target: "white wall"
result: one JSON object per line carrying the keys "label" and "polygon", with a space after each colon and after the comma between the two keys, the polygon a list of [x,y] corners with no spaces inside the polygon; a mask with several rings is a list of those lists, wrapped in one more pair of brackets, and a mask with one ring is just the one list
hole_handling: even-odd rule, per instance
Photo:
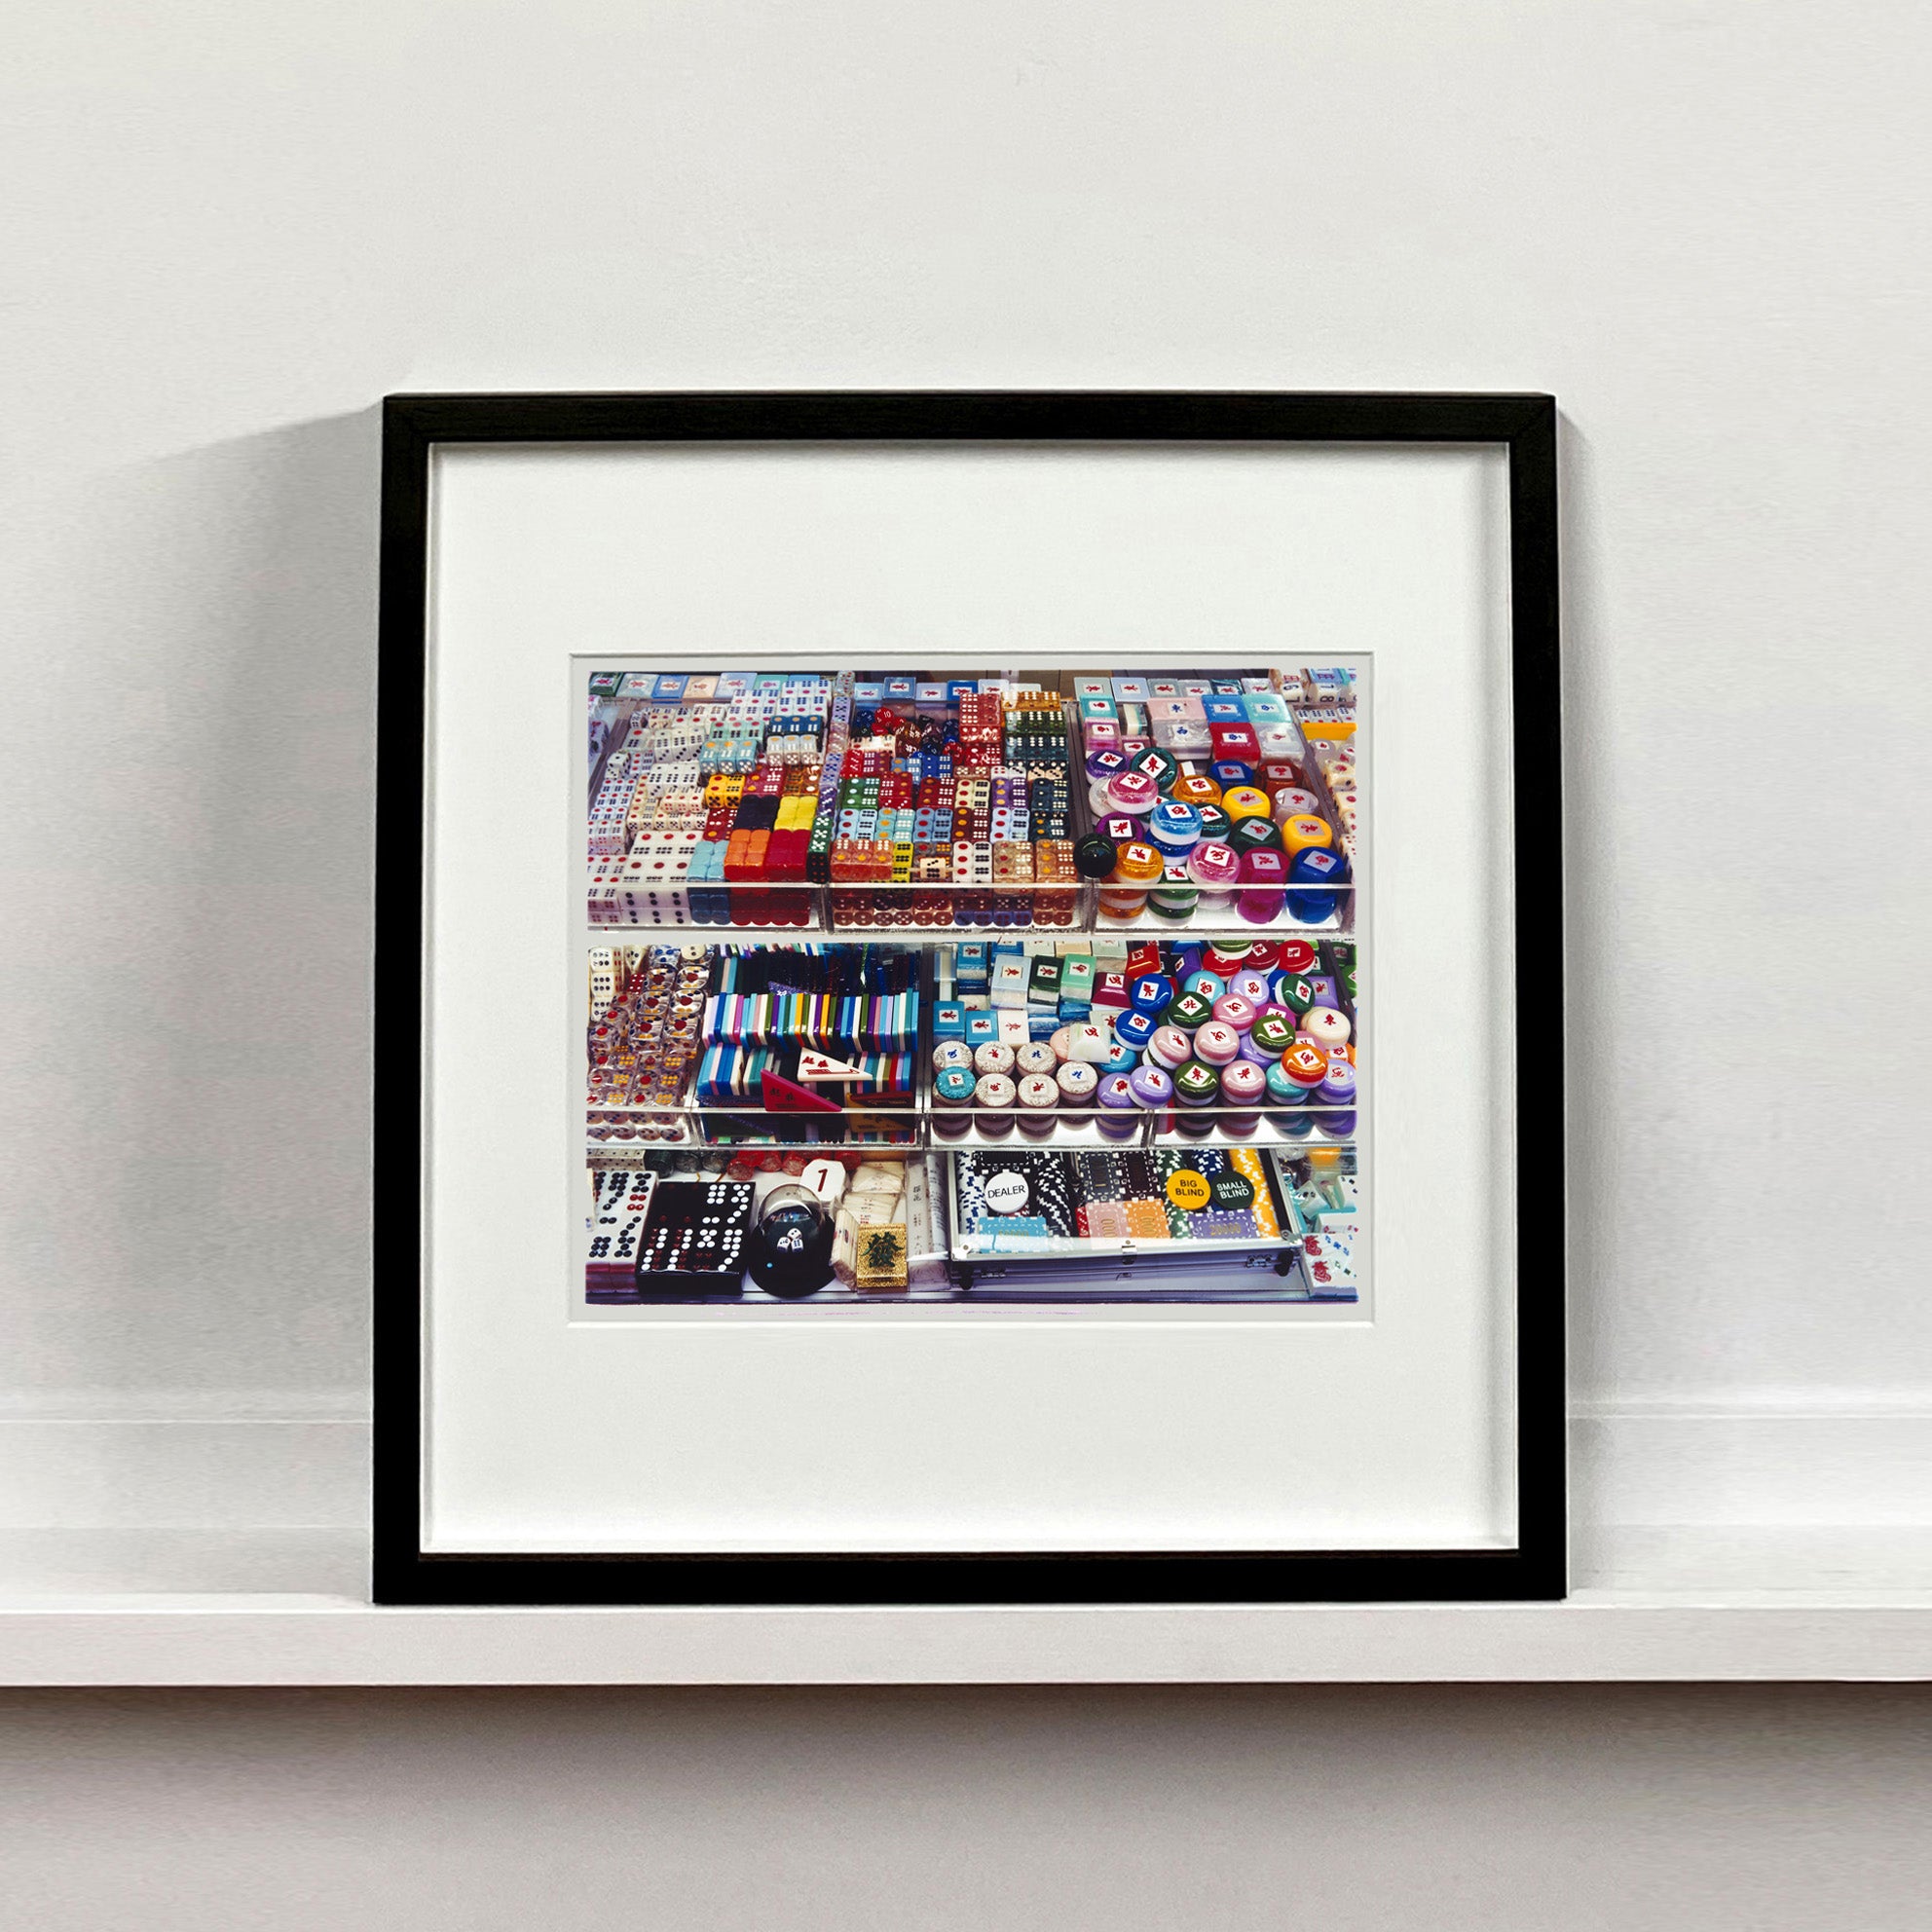
{"label": "white wall", "polygon": [[[1584,1511],[1717,1521],[1832,1516],[1846,1498],[1879,1526],[1925,1521],[1932,1300],[1925,1292],[1925,852],[1928,359],[1923,11],[1770,0],[1356,0],[726,4],[73,0],[11,13],[0,83],[4,594],[0,1193],[0,1521],[214,1522],[259,1514],[251,1485],[297,1522],[354,1525],[363,1412],[374,398],[396,389],[970,385],[1550,388],[1565,407],[1576,1348]],[[1185,1804],[1190,1741],[1120,1704],[1109,1810],[1079,1814],[1108,1897],[1167,1851],[1259,1921],[1287,1863]],[[952,1763],[888,1754],[868,1812],[923,1872],[957,1799],[988,1806],[1011,1766],[985,1746]],[[1449,1899],[1526,1896],[1550,1797],[1489,1816],[1466,1786],[1439,1827]],[[1356,1734],[1339,1717],[1341,1814],[1383,1803],[1411,1760],[1399,1728]],[[72,1733],[64,1844],[108,1827],[107,1728]],[[747,1761],[791,1819],[836,1819],[810,1751]],[[1272,1746],[1216,1761],[1258,1829],[1281,1823]],[[1759,1847],[1735,1881],[1775,1902],[1794,1839],[1726,1812]],[[1629,1843],[1692,1827],[1630,1784],[1615,1823]],[[1035,1870],[1059,1839],[1052,1794],[1005,1831]],[[257,1794],[248,1817],[269,1841],[313,1827],[298,1782],[285,1809]],[[1563,1858],[1607,1913],[1582,1800]],[[335,1777],[310,1716],[279,1734]],[[340,1826],[366,1857],[390,1827],[373,1810]],[[386,1790],[438,1775],[427,1744]],[[1802,1923],[1786,1902],[1728,1922]],[[1139,1801],[1146,1833],[1118,1834],[1119,1803]]]}

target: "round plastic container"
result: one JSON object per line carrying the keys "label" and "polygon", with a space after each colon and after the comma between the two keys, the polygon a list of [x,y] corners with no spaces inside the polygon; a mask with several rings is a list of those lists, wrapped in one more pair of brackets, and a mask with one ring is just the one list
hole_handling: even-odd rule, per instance
{"label": "round plastic container", "polygon": [[1096,1096],[1099,1112],[1096,1117],[1096,1123],[1102,1135],[1111,1140],[1127,1140],[1133,1137],[1137,1129],[1137,1109],[1129,1076],[1124,1073],[1107,1073],[1099,1080]]}
{"label": "round plastic container", "polygon": [[1158,794],[1164,798],[1169,794],[1180,771],[1179,760],[1171,752],[1157,745],[1140,754],[1133,762],[1133,768],[1148,777],[1153,783]]}
{"label": "round plastic container", "polygon": [[1171,1073],[1189,1060],[1192,1055],[1192,1041],[1189,1034],[1176,1025],[1165,1024],[1156,1028],[1146,1047],[1147,1060]]}
{"label": "round plastic container", "polygon": [[1348,1045],[1352,1035],[1352,1027],[1348,1018],[1337,1009],[1326,1005],[1317,1005],[1310,1008],[1302,1017],[1299,1030],[1322,1052],[1332,1057]]}
{"label": "round plastic container", "polygon": [[1255,1004],[1235,991],[1230,991],[1214,1002],[1212,1019],[1233,1029],[1239,1035],[1246,1032],[1253,1024],[1258,1016]]}
{"label": "round plastic container", "polygon": [[1317,1091],[1316,1097],[1320,1105],[1344,1110],[1316,1115],[1317,1124],[1330,1137],[1344,1137],[1356,1132],[1356,1118],[1354,1106],[1357,1094],[1356,1069],[1343,1059],[1329,1060],[1326,1076]]}
{"label": "round plastic container", "polygon": [[1199,771],[1184,769],[1176,776],[1170,796],[1174,800],[1197,808],[1197,826],[1199,808],[1206,805],[1217,805],[1220,799],[1220,788],[1210,777]]}
{"label": "round plastic container", "polygon": [[1249,1061],[1266,1068],[1278,1062],[1282,1049],[1257,1042],[1253,1031],[1242,1034],[1238,1055],[1239,1059]]}
{"label": "round plastic container", "polygon": [[942,1072],[953,1068],[971,1068],[974,1061],[973,1050],[962,1041],[950,1040],[938,1044],[933,1051],[933,1064],[935,1072]]}
{"label": "round plastic container", "polygon": [[1190,989],[1182,992],[1171,1005],[1165,1017],[1169,1023],[1191,1032],[1212,1018],[1212,1000],[1202,993]]}
{"label": "round plastic container", "polygon": [[1267,1093],[1272,1103],[1291,1103],[1282,1111],[1270,1111],[1270,1123],[1283,1134],[1296,1138],[1306,1137],[1313,1130],[1313,1118],[1306,1110],[1306,1089],[1288,1074],[1284,1066],[1278,1063],[1266,1072]]}
{"label": "round plastic container", "polygon": [[1106,793],[1111,810],[1139,819],[1151,813],[1159,799],[1159,792],[1154,780],[1141,771],[1130,769],[1116,774],[1107,781]]}
{"label": "round plastic container", "polygon": [[1284,1073],[1305,1100],[1312,1099],[1328,1075],[1330,1069],[1327,1058],[1310,1042],[1297,1040],[1283,1055],[1280,1063]]}
{"label": "round plastic container", "polygon": [[1218,800],[1215,803],[1198,805],[1202,827],[1203,842],[1225,842],[1234,823]]}
{"label": "round plastic container", "polygon": [[1284,848],[1291,855],[1305,849],[1326,849],[1333,845],[1334,834],[1326,820],[1313,813],[1305,813],[1290,817],[1281,822],[1280,829]]}
{"label": "round plastic container", "polygon": [[[1348,882],[1350,868],[1341,855],[1325,848],[1304,848],[1293,855],[1288,868],[1290,886],[1338,886]],[[1307,924],[1315,924],[1333,916],[1342,896],[1335,890],[1290,890],[1285,896],[1290,916]]]}
{"label": "round plastic container", "polygon": [[1070,1107],[1092,1107],[1100,1078],[1093,1065],[1084,1062],[1068,1061],[1059,1067],[1055,1078],[1063,1103]]}
{"label": "round plastic container", "polygon": [[1293,1042],[1296,1030],[1294,1023],[1279,1011],[1262,1011],[1257,1017],[1249,1036],[1256,1048],[1265,1052],[1271,1059],[1279,1059]]}
{"label": "round plastic container", "polygon": [[963,1136],[969,1129],[976,1085],[974,1075],[963,1066],[951,1066],[941,1072],[934,1083],[935,1111],[932,1124],[934,1133],[943,1138],[951,1139]]}
{"label": "round plastic container", "polygon": [[1145,1012],[1131,1009],[1118,1014],[1114,1022],[1115,1039],[1138,1054],[1145,1051],[1158,1027],[1159,1023],[1154,1016]]}
{"label": "round plastic container", "polygon": [[1285,881],[1286,869],[1281,853],[1266,849],[1248,852],[1241,861],[1243,890],[1237,893],[1235,909],[1238,917],[1250,924],[1266,924],[1276,918],[1282,910],[1282,895],[1277,888]]}
{"label": "round plastic container", "polygon": [[1254,817],[1269,819],[1272,815],[1271,802],[1267,794],[1251,784],[1239,784],[1223,791],[1221,804],[1232,822],[1239,823],[1243,818]]}
{"label": "round plastic container", "polygon": [[1319,815],[1319,800],[1314,793],[1297,785],[1282,787],[1273,794],[1274,817],[1278,825],[1298,817]]}
{"label": "round plastic container", "polygon": [[1129,1078],[1131,1094],[1134,1103],[1140,1109],[1154,1113],[1157,1129],[1165,1130],[1172,1124],[1171,1106],[1174,1091],[1172,1079],[1165,1070],[1157,1066],[1142,1064]]}
{"label": "round plastic container", "polygon": [[1202,895],[1193,886],[1165,886],[1151,890],[1146,901],[1149,915],[1171,926],[1178,926],[1192,917]]}
{"label": "round plastic container", "polygon": [[[1221,1070],[1220,1079],[1221,1098],[1226,1105],[1245,1108],[1257,1104],[1267,1092],[1267,1075],[1261,1067],[1246,1059],[1238,1059]],[[1221,1125],[1229,1134],[1245,1137],[1255,1133],[1259,1115],[1254,1112],[1240,1112],[1221,1115]]]}
{"label": "round plastic container", "polygon": [[1013,1125],[1012,1107],[1016,1096],[1015,1082],[1001,1073],[988,1073],[980,1078],[975,1088],[976,1123],[983,1133],[998,1136],[1010,1132]]}
{"label": "round plastic container", "polygon": [[1170,798],[1161,801],[1148,816],[1147,825],[1150,839],[1167,858],[1185,858],[1199,844],[1201,837],[1199,811],[1192,805]]}
{"label": "round plastic container", "polygon": [[1011,1076],[1015,1066],[1015,1053],[1013,1048],[995,1040],[982,1045],[974,1052],[973,1062],[976,1072],[983,1076],[992,1075]]}
{"label": "round plastic container", "polygon": [[1195,1058],[1212,1066],[1224,1066],[1235,1060],[1239,1052],[1240,1036],[1233,1028],[1218,1021],[1210,1021],[1194,1035]]}
{"label": "round plastic container", "polygon": [[1047,1041],[1029,1041],[1014,1050],[1014,1058],[1016,1077],[1045,1075],[1051,1078],[1059,1062],[1054,1047]]}
{"label": "round plastic container", "polygon": [[1188,874],[1201,889],[1196,911],[1224,917],[1232,909],[1232,890],[1240,875],[1240,859],[1223,839],[1203,839],[1189,854],[1187,862]]}
{"label": "round plastic container", "polygon": [[1213,1105],[1219,1096],[1219,1080],[1214,1070],[1201,1062],[1190,1060],[1174,1071],[1173,1079],[1180,1107],[1175,1122],[1178,1131],[1192,1138],[1204,1137],[1212,1131],[1215,1116],[1206,1110]]}
{"label": "round plastic container", "polygon": [[1033,1074],[1021,1081],[1018,1088],[1019,1125],[1022,1133],[1037,1139],[1049,1138],[1054,1132],[1060,1092],[1055,1080],[1043,1074]]}
{"label": "round plastic container", "polygon": [[1258,1012],[1271,999],[1272,984],[1267,971],[1245,966],[1228,978],[1228,991],[1245,999]]}

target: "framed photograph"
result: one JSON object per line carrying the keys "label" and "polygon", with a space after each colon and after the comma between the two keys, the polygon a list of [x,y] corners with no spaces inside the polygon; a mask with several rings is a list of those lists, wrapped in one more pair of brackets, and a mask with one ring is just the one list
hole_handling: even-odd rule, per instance
{"label": "framed photograph", "polygon": [[1563,1044],[1555,403],[1547,395],[1030,393],[401,395],[387,402],[383,496],[377,976],[375,1596],[384,1602],[673,1604],[1549,1598],[1564,1593]]}

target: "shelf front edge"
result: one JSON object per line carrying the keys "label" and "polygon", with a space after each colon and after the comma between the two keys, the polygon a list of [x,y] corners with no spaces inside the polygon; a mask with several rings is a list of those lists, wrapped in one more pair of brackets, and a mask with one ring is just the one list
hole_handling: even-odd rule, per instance
{"label": "shelf front edge", "polygon": [[1911,1681],[1932,1678],[1932,1599],[1730,1603],[1585,1594],[1563,1604],[850,1609],[376,1609],[345,1599],[264,1597],[15,1599],[0,1606],[0,1681],[16,1686],[639,1685],[647,1686],[1715,1681]]}

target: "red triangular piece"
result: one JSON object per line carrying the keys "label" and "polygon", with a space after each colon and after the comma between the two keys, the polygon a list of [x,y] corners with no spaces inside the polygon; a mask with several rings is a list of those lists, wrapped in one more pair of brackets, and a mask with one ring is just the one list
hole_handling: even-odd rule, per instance
{"label": "red triangular piece", "polygon": [[777,1073],[767,1069],[761,1073],[762,1093],[764,1109],[769,1112],[806,1112],[838,1114],[843,1110],[838,1102],[810,1091]]}

